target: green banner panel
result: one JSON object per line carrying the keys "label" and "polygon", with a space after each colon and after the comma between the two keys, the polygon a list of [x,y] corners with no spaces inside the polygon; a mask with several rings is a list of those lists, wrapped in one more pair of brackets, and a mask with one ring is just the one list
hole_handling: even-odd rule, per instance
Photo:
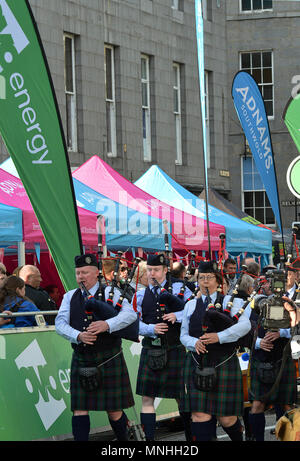
{"label": "green banner panel", "polygon": [[39,35],[29,4],[26,0],[0,0],[0,115],[0,132],[11,156],[28,195],[65,289],[70,290],[75,284],[73,265],[74,256],[81,253],[82,247],[77,210],[64,135],[50,73]]}
{"label": "green banner panel", "polygon": [[[25,441],[47,439],[56,436],[71,436],[71,421],[72,413],[70,409],[70,369],[72,350],[71,345],[56,333],[53,326],[43,330],[38,327],[22,329],[18,332],[12,330],[0,333],[0,362],[1,366],[0,383],[0,441]],[[139,416],[141,408],[141,397],[135,395],[136,381],[141,348],[141,343],[133,343],[129,341],[123,341],[123,350],[129,373],[135,400],[135,407],[125,410],[129,420],[139,424]],[[179,410],[174,399],[160,399],[156,398],[155,403],[158,419],[163,419],[173,415]],[[110,429],[106,412],[91,412],[91,428],[98,428],[102,430]]]}

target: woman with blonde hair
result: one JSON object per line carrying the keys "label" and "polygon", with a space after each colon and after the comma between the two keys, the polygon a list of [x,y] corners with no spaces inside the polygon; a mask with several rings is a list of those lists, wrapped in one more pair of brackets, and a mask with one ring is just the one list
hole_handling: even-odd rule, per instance
{"label": "woman with blonde hair", "polygon": [[[19,277],[13,275],[6,278],[3,286],[0,290],[0,309],[2,313],[10,314],[13,312],[41,312],[32,301],[25,297],[25,281]],[[32,316],[22,316],[12,317],[12,319],[8,319],[0,318],[0,328],[10,328],[19,327],[36,326],[36,323],[34,315]]]}
{"label": "woman with blonde hair", "polygon": [[135,274],[130,285],[137,291],[144,288],[148,286],[147,268],[147,264],[146,261],[141,261],[136,269]]}

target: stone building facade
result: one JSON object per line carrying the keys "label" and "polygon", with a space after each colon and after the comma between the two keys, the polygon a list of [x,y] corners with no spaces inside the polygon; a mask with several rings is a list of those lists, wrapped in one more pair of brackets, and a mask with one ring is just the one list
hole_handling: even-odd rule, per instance
{"label": "stone building facade", "polygon": [[[30,0],[49,64],[69,148],[70,165],[75,169],[96,153],[130,181],[135,181],[153,164],[157,164],[176,181],[198,195],[204,188],[204,172],[202,138],[202,120],[200,106],[194,0]],[[282,113],[292,91],[291,79],[299,73],[300,15],[300,2],[279,0],[203,0],[204,10],[205,58],[205,71],[207,112],[203,118],[209,135],[208,184],[234,203],[260,220],[272,225],[274,218],[260,184],[244,189],[247,179],[257,178],[233,104],[231,94],[232,79],[237,71],[251,61],[249,70],[257,72],[255,60],[265,60],[259,71],[269,79],[265,84],[266,97],[272,114],[269,120],[277,170],[284,227],[289,227],[291,221],[298,217],[298,207],[287,187],[285,176],[288,164],[298,153],[282,119]],[[5,147],[1,144],[0,157],[2,161],[8,156]]]}

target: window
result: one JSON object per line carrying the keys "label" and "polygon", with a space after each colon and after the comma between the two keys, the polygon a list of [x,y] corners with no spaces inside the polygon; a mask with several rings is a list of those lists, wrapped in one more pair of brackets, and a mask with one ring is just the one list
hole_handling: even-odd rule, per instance
{"label": "window", "polygon": [[210,168],[211,164],[210,151],[210,131],[209,110],[209,72],[205,71],[205,116],[206,136],[206,144],[207,164],[207,168]]}
{"label": "window", "polygon": [[240,69],[250,73],[252,75],[259,87],[263,97],[268,117],[274,117],[274,93],[273,70],[273,55],[271,51],[256,51],[254,52],[241,52],[240,57]]}
{"label": "window", "polygon": [[75,39],[74,35],[64,34],[64,44],[65,66],[65,84],[66,106],[66,126],[67,130],[66,135],[67,148],[71,151],[77,151],[77,119],[76,96],[76,88],[75,65]]}
{"label": "window", "polygon": [[151,153],[151,122],[150,99],[150,80],[149,75],[150,57],[146,55],[142,55],[141,60],[141,72],[142,106],[142,112],[143,134],[143,153],[144,161],[151,161],[152,156]]}
{"label": "window", "polygon": [[212,21],[212,1],[210,0],[203,0],[202,4],[203,12],[203,19],[205,20]]}
{"label": "window", "polygon": [[273,4],[272,0],[241,0],[241,11],[244,12],[252,12],[259,11],[272,10],[273,8]]}
{"label": "window", "polygon": [[184,0],[172,0],[172,4],[171,7],[176,10],[182,11],[184,10],[183,1]]}
{"label": "window", "polygon": [[107,145],[107,155],[111,157],[116,157],[117,155],[116,125],[116,112],[115,89],[115,73],[114,58],[115,54],[114,51],[114,47],[109,45],[105,45],[104,49],[105,57],[105,79],[106,101],[106,123]]}
{"label": "window", "polygon": [[242,158],[243,198],[243,211],[266,225],[275,225],[275,218],[273,212],[258,171],[256,168],[253,157],[248,156]]}
{"label": "window", "polygon": [[176,158],[175,163],[178,165],[182,165],[182,135],[181,112],[181,68],[179,63],[173,63],[173,97],[174,107],[173,107],[175,127],[176,147]]}

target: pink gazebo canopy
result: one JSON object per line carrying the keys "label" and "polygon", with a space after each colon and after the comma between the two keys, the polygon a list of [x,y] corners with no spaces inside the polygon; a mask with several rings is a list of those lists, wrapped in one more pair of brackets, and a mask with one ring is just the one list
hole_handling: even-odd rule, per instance
{"label": "pink gazebo canopy", "polygon": [[[22,210],[23,216],[23,240],[27,243],[40,243],[42,247],[46,247],[46,243],[38,221],[36,217],[25,189],[20,179],[8,173],[4,170],[0,168],[0,203],[16,207]],[[78,207],[78,212],[83,244],[86,245],[97,245],[97,234],[96,227],[97,215],[90,211]],[[48,219],[52,219],[50,215]]]}
{"label": "pink gazebo canopy", "polygon": [[[205,220],[177,209],[153,197],[139,188],[121,175],[103,160],[95,155],[72,173],[73,177],[85,184],[96,191],[117,202],[136,210],[160,219],[165,219],[171,224],[172,242],[172,248],[179,250],[185,249],[203,250],[208,251],[207,224]],[[214,251],[219,249],[219,237],[220,233],[225,233],[224,226],[210,222],[209,225],[211,248]]]}

